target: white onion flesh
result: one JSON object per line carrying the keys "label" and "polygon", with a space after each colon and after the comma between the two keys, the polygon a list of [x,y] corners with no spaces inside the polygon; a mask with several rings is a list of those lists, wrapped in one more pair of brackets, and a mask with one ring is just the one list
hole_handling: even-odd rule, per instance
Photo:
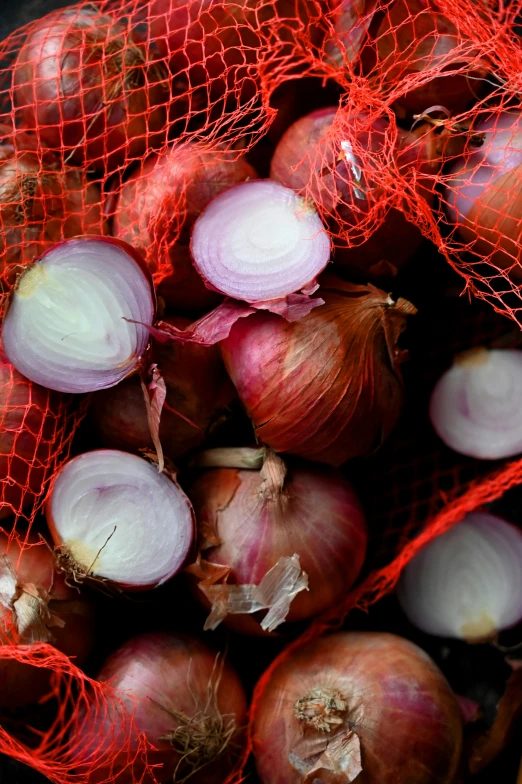
{"label": "white onion flesh", "polygon": [[409,620],[422,631],[438,636],[462,639],[469,641],[481,641],[494,637],[497,632],[515,625],[522,619],[522,532],[513,525],[491,514],[476,512],[468,515],[458,524],[426,545],[405,568],[398,586],[398,599]]}
{"label": "white onion flesh", "polygon": [[143,458],[116,450],[95,450],[81,455],[69,461],[59,473],[53,486],[47,509],[47,518],[56,545],[65,549],[83,570],[96,577],[134,588],[154,587],[173,577],[185,562],[191,547],[194,530],[192,507],[187,497],[176,483]]}
{"label": "white onion flesh", "polygon": [[491,350],[481,349],[463,356],[440,378],[433,391],[430,406],[430,415],[433,426],[440,438],[452,449],[458,453],[480,459],[503,459],[522,452],[522,352],[510,349],[499,349]]}
{"label": "white onion flesh", "polygon": [[[149,342],[149,332],[143,324],[151,325],[154,319],[155,305],[153,290],[146,274],[136,260],[132,249],[105,239],[84,238],[69,240],[53,247],[26,271],[15,290],[3,325],[2,336],[5,353],[18,371],[31,380],[53,390],[71,393],[89,392],[113,386],[138,367]],[[127,319],[141,323],[130,323]]]}
{"label": "white onion flesh", "polygon": [[315,208],[307,203],[292,190],[270,180],[252,180],[237,185],[218,195],[206,208],[195,223],[192,236],[191,250],[195,267],[209,286],[231,297],[253,303],[282,298],[306,288],[326,266],[330,257],[330,239]]}

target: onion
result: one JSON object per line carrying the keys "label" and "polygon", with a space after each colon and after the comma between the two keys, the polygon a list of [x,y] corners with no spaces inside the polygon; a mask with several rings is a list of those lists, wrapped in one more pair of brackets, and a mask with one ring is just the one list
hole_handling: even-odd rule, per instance
{"label": "onion", "polygon": [[502,519],[487,513],[476,512],[467,515],[462,521],[424,546],[403,571],[398,590],[398,597],[404,611],[413,624],[429,634],[466,640],[470,642],[481,642],[495,637],[497,632],[515,625],[522,619],[522,531]]}
{"label": "onion", "polygon": [[[162,411],[159,435],[165,454],[174,460],[202,442],[206,434],[216,426],[235,396],[235,391],[226,373],[217,347],[205,347],[192,343],[170,341],[165,344],[154,343],[153,348],[153,360],[157,364],[167,388],[166,405]],[[91,412],[94,425],[103,446],[132,451],[138,451],[143,448],[154,449],[140,381],[136,376],[125,380],[115,387],[95,393],[92,397]],[[170,317],[165,322],[182,329],[189,325],[188,319]]]}
{"label": "onion", "polygon": [[[154,781],[160,784],[189,780],[195,784],[223,784],[244,744],[242,728],[246,722],[246,697],[238,677],[229,664],[224,662],[217,653],[196,639],[181,635],[149,633],[131,639],[111,655],[97,676],[100,682],[110,681],[110,686],[118,691],[125,707],[132,713],[136,730],[143,733],[156,750],[149,753],[147,762],[160,766],[154,769]],[[77,735],[72,744],[81,760],[88,757],[91,747],[99,751],[101,739],[105,739],[105,746],[111,757],[111,775],[121,770],[138,750],[138,740],[136,736],[128,744],[121,714],[105,715],[93,709],[92,713],[80,717],[76,727]],[[153,781],[150,774],[144,777],[143,765],[137,759],[131,770],[127,769],[117,777],[119,784],[133,784],[137,780],[149,783]],[[107,772],[102,768],[96,772],[95,781],[106,781]]]}
{"label": "onion", "polygon": [[126,24],[101,13],[95,5],[61,10],[34,23],[19,53],[14,69],[14,99],[17,126],[36,131],[41,144],[63,154],[67,163],[88,164],[93,168],[110,170],[144,154],[151,147],[160,145],[165,140],[167,85],[167,71],[163,63],[151,62],[148,50],[135,33],[128,30]]}
{"label": "onion", "polygon": [[338,66],[342,66],[347,63],[352,63],[358,59],[364,45],[378,0],[336,0],[329,4],[333,6],[333,15],[332,20],[335,26],[335,37],[325,43],[324,50],[328,59]]}
{"label": "onion", "polygon": [[398,419],[403,399],[403,390],[399,364],[404,357],[397,344],[408,314],[416,313],[413,305],[401,298],[396,302],[388,295],[372,286],[361,286],[344,282],[330,275],[325,277],[320,292],[326,304],[315,309],[301,320],[291,324],[272,314],[258,313],[239,320],[221,345],[226,367],[253,422],[258,439],[278,452],[286,452],[338,466],[350,458],[371,452],[387,437]]}
{"label": "onion", "polygon": [[195,267],[210,288],[236,299],[254,302],[281,299],[300,290],[309,293],[314,290],[316,276],[325,268],[330,256],[330,240],[315,209],[306,203],[291,190],[269,180],[255,180],[237,185],[216,197],[205,209],[195,223],[190,245]]}
{"label": "onion", "polygon": [[412,643],[390,634],[353,632],[331,635],[303,646],[279,665],[271,675],[256,707],[253,729],[254,749],[258,773],[263,784],[298,784],[319,781],[346,784],[357,780],[369,784],[450,784],[456,775],[462,744],[462,723],[459,705],[443,675],[427,655]]}
{"label": "onion", "polygon": [[[39,642],[49,642],[80,664],[87,658],[92,646],[94,617],[90,603],[73,589],[67,586],[62,576],[55,571],[51,551],[43,544],[38,545],[35,535],[27,537],[23,547],[15,540],[9,541],[8,537],[0,533],[0,641],[2,645],[28,645]],[[5,708],[15,708],[39,701],[43,695],[51,690],[50,683],[51,673],[47,669],[24,664],[13,659],[2,659],[0,654],[0,707]]]}
{"label": "onion", "polygon": [[430,405],[430,415],[433,426],[439,436],[447,445],[458,453],[481,459],[497,459],[510,457],[522,452],[522,415],[520,411],[519,390],[522,383],[522,352],[510,349],[488,350],[480,347],[459,355],[451,368],[444,373],[434,388]]}
{"label": "onion", "polygon": [[52,247],[20,277],[15,289],[3,324],[2,335],[5,353],[18,371],[33,381],[54,390],[73,393],[89,392],[113,386],[142,366],[149,339],[148,326],[154,321],[155,304],[153,291],[139,255],[125,243],[107,238],[85,238],[68,240]]}
{"label": "onion", "polygon": [[69,461],[55,477],[47,507],[47,519],[57,550],[57,558],[61,569],[77,582],[92,578],[101,581],[108,581],[128,589],[154,588],[172,578],[182,567],[190,551],[194,531],[192,506],[173,478],[161,473],[145,459],[118,450],[96,450],[81,455]]}
{"label": "onion", "polygon": [[235,450],[231,461],[227,450],[215,449],[201,455],[203,465],[225,466],[205,471],[195,480],[189,491],[200,529],[202,557],[208,564],[229,566],[226,583],[208,587],[200,583],[201,593],[215,605],[206,626],[214,629],[229,611],[240,616],[233,628],[244,631],[255,628],[247,613],[255,612],[260,599],[247,608],[252,586],[258,586],[269,571],[283,558],[299,557],[299,565],[307,577],[308,590],[300,592],[290,603],[286,601],[294,583],[279,586],[271,604],[278,602],[282,605],[265,617],[260,627],[273,629],[284,620],[293,621],[306,619],[321,612],[342,599],[357,578],[364,561],[367,537],[364,515],[351,486],[343,476],[322,466],[297,464],[288,469],[280,457],[271,452],[260,458],[260,470],[244,470],[254,464],[258,451],[251,449]]}
{"label": "onion", "polygon": [[470,155],[460,158],[452,164],[443,194],[450,222],[456,227],[464,242],[469,244],[467,248],[482,261],[485,257],[501,269],[509,269],[510,275],[516,282],[522,282],[522,268],[520,261],[522,238],[521,220],[522,208],[522,114],[518,112],[506,112],[480,121],[473,128],[473,135],[485,134],[484,144]]}
{"label": "onion", "polygon": [[209,310],[219,302],[219,296],[207,289],[192,265],[189,248],[190,233],[195,220],[213,198],[232,185],[255,177],[256,173],[243,156],[219,150],[202,150],[186,145],[175,145],[165,153],[151,155],[131,175],[122,187],[115,210],[113,232],[115,236],[130,243],[143,254],[152,273],[171,273],[162,282],[158,293],[166,299],[166,304],[180,312]]}

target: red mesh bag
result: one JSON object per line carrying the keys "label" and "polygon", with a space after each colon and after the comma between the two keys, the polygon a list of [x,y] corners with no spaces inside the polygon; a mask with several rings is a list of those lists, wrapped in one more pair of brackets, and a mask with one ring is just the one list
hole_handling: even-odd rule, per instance
{"label": "red mesh bag", "polygon": [[[71,6],[27,25],[0,44],[0,248],[2,288],[7,294],[20,270],[58,239],[87,234],[112,234],[128,240],[141,249],[165,303],[196,316],[219,302],[219,296],[205,288],[192,267],[188,247],[191,227],[206,202],[233,183],[270,174],[314,201],[334,240],[333,259],[341,274],[387,284],[411,258],[410,268],[437,277],[443,273],[426,258],[426,237],[459,276],[469,298],[444,298],[448,313],[441,314],[439,304],[420,312],[422,344],[412,343],[410,368],[406,368],[407,412],[388,444],[359,468],[381,490],[364,498],[374,535],[367,576],[342,604],[316,620],[291,648],[341,623],[352,608],[366,608],[394,587],[404,566],[424,543],[459,521],[465,513],[497,499],[522,480],[522,459],[499,465],[458,458],[437,441],[428,423],[426,401],[435,380],[458,350],[498,340],[516,343],[522,305],[522,118],[519,99],[522,52],[517,30],[522,0],[502,4],[489,0],[103,0]],[[1,662],[15,661],[52,672],[46,726],[20,729],[19,722],[0,727],[0,751],[27,763],[58,783],[118,779],[111,763],[127,754],[129,769],[139,757],[139,779],[155,780],[154,770],[143,763],[148,747],[109,685],[97,683],[47,641],[30,644],[12,636],[0,649]],[[24,547],[37,546],[28,533],[35,523],[50,479],[67,455],[86,403],[37,388],[2,359],[0,366],[1,519],[8,538]],[[97,713],[107,737],[86,739],[80,766],[74,742],[86,711]],[[254,707],[270,669],[254,694]]]}

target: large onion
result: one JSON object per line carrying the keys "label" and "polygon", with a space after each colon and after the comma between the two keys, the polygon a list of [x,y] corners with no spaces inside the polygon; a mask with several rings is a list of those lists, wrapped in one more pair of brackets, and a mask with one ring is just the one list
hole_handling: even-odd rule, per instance
{"label": "large onion", "polygon": [[326,303],[292,325],[276,315],[260,313],[239,320],[221,345],[226,367],[255,426],[258,438],[278,452],[286,452],[338,466],[348,459],[372,451],[388,436],[399,416],[403,395],[399,364],[404,357],[397,344],[408,314],[415,313],[415,308],[402,298],[396,301],[375,287],[350,284],[327,275],[319,292]]}
{"label": "large onion", "polygon": [[293,654],[277,667],[267,683],[255,711],[253,733],[257,769],[263,784],[306,784],[318,781],[346,784],[356,781],[371,784],[450,784],[456,775],[462,743],[462,723],[459,705],[443,675],[425,653],[410,642],[388,633],[338,633],[308,644]]}
{"label": "large onion", "polygon": [[149,341],[147,326],[152,324],[155,311],[155,299],[151,283],[138,253],[125,243],[107,238],[85,238],[66,241],[51,248],[21,276],[13,293],[2,330],[4,349],[10,361],[26,377],[48,388],[64,392],[81,393],[113,386],[142,366]]}
{"label": "large onion", "polygon": [[59,566],[72,579],[80,583],[87,579],[111,582],[128,589],[154,588],[172,578],[182,567],[190,552],[194,530],[192,507],[187,497],[172,478],[162,473],[145,459],[118,450],[96,450],[81,455],[69,461],[55,477],[47,506],[47,520],[56,546]]}
{"label": "large onion", "polygon": [[[223,609],[239,616],[232,627],[247,632],[258,627],[245,615],[258,607],[255,601],[248,602],[252,590],[281,559],[299,558],[299,565],[307,577],[308,590],[299,592],[290,602],[295,583],[280,585],[277,596],[271,598],[272,603],[289,601],[275,618],[267,615],[261,624],[263,629],[272,629],[284,620],[301,620],[322,612],[344,596],[356,579],[364,561],[367,535],[363,512],[349,483],[338,473],[320,466],[298,463],[289,467],[273,452],[264,457],[260,470],[245,470],[256,463],[256,449],[233,450],[232,460],[228,450],[215,449],[203,454],[200,459],[203,465],[221,466],[205,471],[195,480],[189,491],[200,528],[202,556],[207,563],[231,567],[225,584],[208,588],[201,584],[201,593],[214,604],[213,619],[208,621],[213,628],[223,619]],[[239,603],[236,588],[229,585],[242,586],[243,592]]]}

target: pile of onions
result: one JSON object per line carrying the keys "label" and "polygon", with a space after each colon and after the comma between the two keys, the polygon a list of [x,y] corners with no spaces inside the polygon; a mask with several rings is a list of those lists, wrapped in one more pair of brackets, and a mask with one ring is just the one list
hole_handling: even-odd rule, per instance
{"label": "pile of onions", "polygon": [[[317,205],[329,215],[329,226],[335,234],[345,234],[356,229],[362,231],[372,205],[378,197],[378,187],[371,182],[371,171],[364,169],[359,183],[354,179],[354,160],[343,152],[351,133],[352,117],[340,115],[337,107],[327,107],[315,111],[297,120],[283,135],[273,155],[270,172],[271,178],[314,199]],[[423,238],[419,229],[405,218],[405,214],[397,208],[391,208],[387,213],[382,224],[361,244],[348,248],[342,239],[334,240],[336,247],[332,260],[367,280],[393,275],[414,255]],[[417,176],[417,189],[431,204],[433,197],[429,180],[418,175],[436,173],[441,164],[436,135],[424,125],[419,125],[411,132],[399,131],[396,143],[396,157],[401,166],[413,168]],[[388,122],[385,118],[376,118],[370,130],[358,134],[357,141],[369,154],[383,151]]]}
{"label": "pile of onions", "polygon": [[182,567],[190,552],[194,533],[192,505],[175,480],[144,459],[122,451],[101,449],[85,453],[67,462],[55,477],[47,504],[47,520],[56,548],[58,566],[70,579],[80,583],[86,580],[106,581],[126,589],[144,589],[156,587],[173,577]]}
{"label": "pile of onions", "polygon": [[[200,529],[202,556],[209,564],[229,566],[226,585],[220,586],[222,597],[217,596],[217,585],[209,591],[203,586],[201,593],[216,603],[226,598],[230,585],[246,587],[259,584],[281,558],[299,557],[301,568],[308,578],[308,590],[302,591],[291,601],[287,617],[281,620],[295,621],[308,618],[325,610],[343,598],[358,576],[364,561],[367,537],[365,519],[357,498],[348,481],[339,473],[318,465],[298,463],[289,467],[275,453],[249,449],[216,449],[200,454],[198,464],[214,468],[205,471],[196,479],[189,490]],[[245,598],[244,607],[235,610],[238,616],[231,620],[234,630],[257,631],[259,625],[245,613],[255,611],[255,604],[248,611]],[[262,629],[268,628],[263,620]]]}
{"label": "pile of onions", "polygon": [[270,180],[255,180],[239,184],[221,193],[206,208],[195,222],[191,240],[191,251],[195,267],[208,287],[235,299],[253,303],[281,299],[296,292],[311,293],[316,287],[316,278],[326,266],[330,257],[330,239],[314,207],[307,203],[292,190]]}
{"label": "pile of onions", "polygon": [[[28,537],[22,546],[15,540],[10,542],[4,534],[0,534],[0,641],[1,645],[28,645],[39,642],[48,642],[69,656],[79,665],[86,659],[92,647],[94,617],[90,603],[74,589],[67,586],[63,578],[55,569],[51,551],[34,536]],[[36,702],[50,690],[51,672],[44,668],[21,663],[15,660],[0,657],[0,708],[15,708]]]}
{"label": "pile of onions", "polygon": [[[199,445],[205,437],[224,417],[227,407],[235,398],[235,391],[225,371],[218,348],[213,346],[207,348],[194,343],[169,341],[163,344],[153,343],[152,358],[158,367],[167,389],[165,405],[161,414],[159,434],[164,453],[173,460]],[[132,377],[111,388],[93,394],[91,406],[92,421],[104,447],[136,451],[144,448],[154,449],[140,379]],[[164,322],[180,329],[186,328],[190,323],[188,319],[169,317]]]}
{"label": "pile of onions", "polygon": [[482,642],[494,638],[499,631],[514,626],[522,620],[522,531],[501,518],[482,512],[468,514],[460,523],[427,544],[404,569],[398,588],[398,596],[401,606],[412,623],[423,631],[437,636],[463,639],[469,642]]}
{"label": "pile of onions", "polygon": [[477,137],[484,133],[484,142],[479,148],[454,162],[450,169],[444,192],[445,205],[450,222],[455,226],[468,249],[481,259],[491,256],[491,262],[501,269],[508,269],[510,276],[519,284],[522,280],[522,267],[520,263],[522,240],[522,113],[514,111],[492,116],[473,125],[473,132]]}
{"label": "pile of onions", "polygon": [[2,336],[5,353],[17,370],[29,379],[50,389],[71,393],[84,393],[113,386],[143,366],[149,339],[147,326],[153,323],[155,312],[155,298],[150,279],[143,261],[137,252],[127,244],[114,239],[100,237],[67,240],[49,249],[23,273],[14,289],[2,328]]}
{"label": "pile of onions", "polygon": [[151,147],[160,145],[165,138],[168,73],[164,64],[150,60],[150,50],[126,24],[100,12],[95,5],[61,10],[34,23],[16,61],[13,74],[16,126],[35,131],[42,145],[62,153],[66,163],[89,164],[92,168],[110,170],[145,154]]}
{"label": "pile of onions", "polygon": [[428,656],[412,643],[388,633],[338,633],[309,643],[283,661],[270,676],[256,709],[253,728],[254,748],[257,768],[262,784],[291,784],[320,781],[344,784],[359,781],[369,784],[397,784],[404,782],[419,784],[446,784],[455,780],[462,744],[462,723],[459,705],[445,678]]}
{"label": "pile of onions", "polygon": [[256,172],[243,156],[221,150],[199,150],[188,145],[174,145],[167,152],[150,156],[128,178],[121,189],[115,209],[113,228],[113,235],[128,242],[142,253],[152,273],[172,271],[159,285],[158,292],[165,300],[167,305],[182,313],[210,310],[221,298],[206,287],[192,265],[189,247],[190,233],[195,220],[214,197],[234,184],[256,177]]}
{"label": "pile of onions", "polygon": [[498,459],[510,457],[522,452],[522,413],[520,409],[519,391],[522,384],[522,352],[512,349],[495,349],[477,348],[457,356],[451,368],[444,373],[435,386],[430,403],[430,417],[435,430],[443,442],[458,453],[480,459]]}
{"label": "pile of onions", "polygon": [[338,466],[350,458],[366,454],[380,445],[397,423],[403,400],[403,388],[399,366],[405,354],[398,347],[399,337],[406,325],[407,316],[416,312],[412,304],[401,298],[396,301],[375,287],[351,284],[329,275],[324,277],[320,292],[325,304],[313,310],[301,320],[291,324],[274,314],[258,313],[239,320],[221,345],[225,365],[255,427],[257,438],[278,452],[286,452]]}
{"label": "pile of onions", "polygon": [[[148,763],[160,766],[154,768],[154,781],[164,784],[189,780],[195,784],[223,784],[242,750],[247,709],[246,697],[239,678],[229,664],[223,661],[219,654],[198,640],[182,635],[150,633],[132,638],[112,654],[103,666],[97,677],[100,682],[108,681],[120,696],[123,706],[132,714],[137,732],[143,733],[155,750],[148,754]],[[111,775],[127,766],[138,750],[138,741],[135,733],[129,744],[121,710],[109,715],[94,710],[80,718],[72,745],[79,763],[93,755],[99,760],[102,749],[111,755]],[[144,775],[143,762],[137,758],[132,766],[119,773],[117,780],[121,784],[133,784]],[[92,781],[106,781],[107,772],[100,768]]]}

